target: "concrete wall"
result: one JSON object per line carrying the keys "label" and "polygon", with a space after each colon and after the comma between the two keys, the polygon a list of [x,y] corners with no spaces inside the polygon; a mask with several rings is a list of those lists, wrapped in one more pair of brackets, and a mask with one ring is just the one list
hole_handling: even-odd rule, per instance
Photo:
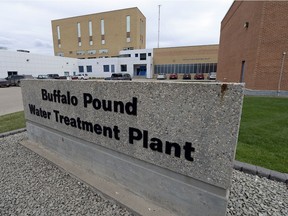
{"label": "concrete wall", "polygon": [[170,210],[179,215],[225,215],[240,121],[243,93],[243,86],[235,84],[214,83],[160,82],[122,81],[111,82],[99,81],[75,82],[60,80],[25,80],[22,84],[22,90],[25,114],[27,121],[27,129],[30,139],[65,158],[74,162],[81,166],[86,170],[114,182],[155,203]]}

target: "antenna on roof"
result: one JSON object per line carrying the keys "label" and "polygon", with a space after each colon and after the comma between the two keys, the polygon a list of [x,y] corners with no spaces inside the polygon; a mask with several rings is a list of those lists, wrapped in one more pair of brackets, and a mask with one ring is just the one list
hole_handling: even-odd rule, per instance
{"label": "antenna on roof", "polygon": [[161,5],[158,5],[159,9],[158,18],[158,41],[157,48],[159,48],[159,44],[160,32],[160,9]]}

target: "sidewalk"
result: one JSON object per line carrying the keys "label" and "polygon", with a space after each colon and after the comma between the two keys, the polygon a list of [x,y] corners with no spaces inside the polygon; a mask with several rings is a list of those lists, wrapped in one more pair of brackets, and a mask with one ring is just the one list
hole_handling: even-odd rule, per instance
{"label": "sidewalk", "polygon": [[8,87],[6,88],[0,88],[0,116],[24,110],[23,106],[21,88],[19,87]]}

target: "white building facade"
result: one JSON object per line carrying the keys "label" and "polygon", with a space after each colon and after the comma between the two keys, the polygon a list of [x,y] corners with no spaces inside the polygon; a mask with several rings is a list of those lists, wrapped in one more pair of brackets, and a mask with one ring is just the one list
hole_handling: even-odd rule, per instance
{"label": "white building facade", "polygon": [[129,73],[133,77],[153,78],[153,49],[141,49],[139,50],[125,50],[119,52],[119,57],[107,58],[81,59],[53,56],[46,56],[22,52],[13,52],[4,50],[0,51],[0,78],[4,78],[13,74],[23,75],[22,74],[35,76],[52,73],[53,74],[58,74],[61,76],[70,76],[78,74],[86,74],[90,77],[101,78],[110,77],[112,73],[125,72]]}
{"label": "white building facade", "polygon": [[52,56],[47,56],[22,52],[8,51],[4,50],[0,50],[0,78],[4,78],[10,75],[14,74],[23,75],[23,74],[27,75],[31,75],[35,77],[39,75],[52,73],[54,74],[56,73],[60,75],[68,74],[72,74],[78,70],[78,59],[60,57]]}

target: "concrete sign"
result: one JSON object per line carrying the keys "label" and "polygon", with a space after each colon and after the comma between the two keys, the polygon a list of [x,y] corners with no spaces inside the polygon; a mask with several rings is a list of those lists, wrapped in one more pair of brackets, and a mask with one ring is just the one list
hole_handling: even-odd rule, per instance
{"label": "concrete sign", "polygon": [[[133,191],[178,214],[185,215],[225,215],[228,195],[241,115],[243,94],[243,86],[238,84],[177,82],[152,82],[76,81],[48,80],[41,81],[25,80],[22,84],[22,90],[25,114],[27,121],[27,131],[31,139],[75,162],[97,174],[118,182]],[[100,149],[111,156],[100,161]]]}

